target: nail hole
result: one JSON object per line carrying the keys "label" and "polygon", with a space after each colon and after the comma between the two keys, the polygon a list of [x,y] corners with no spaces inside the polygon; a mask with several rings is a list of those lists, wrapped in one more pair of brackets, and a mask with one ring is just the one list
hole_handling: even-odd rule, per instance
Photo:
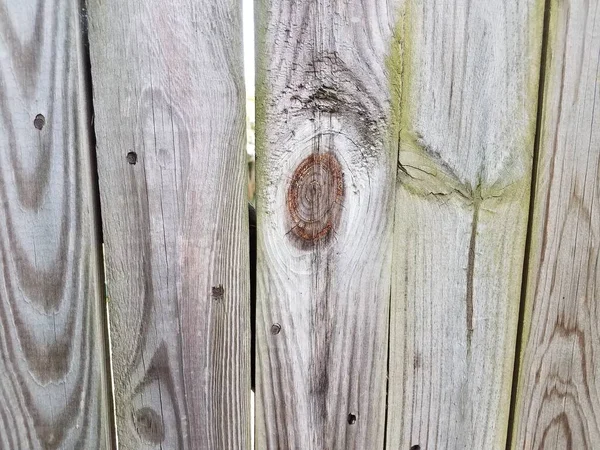
{"label": "nail hole", "polygon": [[281,325],[277,323],[276,323],[272,325],[270,331],[272,335],[276,335],[280,333],[281,329]]}
{"label": "nail hole", "polygon": [[357,418],[355,414],[349,414],[347,418],[347,420],[348,424],[352,425],[356,423],[357,419]]}
{"label": "nail hole", "polygon": [[411,446],[410,450],[421,450],[421,449],[420,445],[415,445]]}
{"label": "nail hole", "polygon": [[224,294],[224,289],[222,285],[220,285],[212,287],[212,297],[218,300],[222,299]]}
{"label": "nail hole", "polygon": [[45,117],[41,114],[37,114],[33,122],[34,126],[37,130],[42,130],[45,124]]}
{"label": "nail hole", "polygon": [[137,163],[137,153],[132,151],[128,153],[126,158],[129,164],[134,165]]}

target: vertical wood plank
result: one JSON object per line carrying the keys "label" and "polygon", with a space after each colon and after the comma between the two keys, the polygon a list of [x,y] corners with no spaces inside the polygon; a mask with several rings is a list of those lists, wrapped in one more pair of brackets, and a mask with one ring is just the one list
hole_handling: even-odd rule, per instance
{"label": "vertical wood plank", "polygon": [[257,157],[258,173],[257,389],[256,440],[258,449],[374,449],[383,448],[388,318],[394,190],[397,142],[394,135],[392,98],[398,73],[389,68],[399,4],[390,1],[334,0],[291,2],[287,0],[263,0],[258,3]]}
{"label": "vertical wood plank", "polygon": [[71,0],[23,1],[1,0],[0,9],[0,449],[55,449],[78,448],[103,449],[109,447],[111,420],[108,416],[108,391],[104,344],[104,305],[98,218],[95,208],[95,177],[91,155],[89,102],[79,2]]}
{"label": "vertical wood plank", "polygon": [[600,2],[576,0],[567,2],[549,1],[548,37],[540,131],[539,155],[534,205],[523,340],[515,415],[513,449],[593,449],[600,448],[600,329],[600,298],[598,294],[600,279],[600,215],[598,211],[600,152]]}
{"label": "vertical wood plank", "polygon": [[90,0],[90,36],[98,162],[105,244],[118,437],[121,449],[250,449],[249,434],[249,306],[248,233],[246,195],[244,95],[242,53],[241,3],[236,0],[139,0],[123,2],[116,0]]}
{"label": "vertical wood plank", "polygon": [[486,1],[450,0],[427,2],[408,0],[403,3],[401,29],[402,92],[401,130],[397,187],[391,313],[387,445],[388,449],[501,449],[505,446],[528,212],[542,36],[543,4],[537,0]]}

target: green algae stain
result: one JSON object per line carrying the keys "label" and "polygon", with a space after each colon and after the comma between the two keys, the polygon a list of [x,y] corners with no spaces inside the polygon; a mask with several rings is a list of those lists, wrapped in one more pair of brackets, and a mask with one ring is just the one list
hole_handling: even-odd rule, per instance
{"label": "green algae stain", "polygon": [[386,61],[386,68],[388,72],[390,91],[391,110],[390,119],[390,137],[393,149],[396,149],[399,156],[401,142],[405,141],[407,131],[410,130],[410,92],[410,85],[412,69],[412,42],[410,32],[410,2],[406,2],[399,10],[399,16],[391,40],[390,49]]}

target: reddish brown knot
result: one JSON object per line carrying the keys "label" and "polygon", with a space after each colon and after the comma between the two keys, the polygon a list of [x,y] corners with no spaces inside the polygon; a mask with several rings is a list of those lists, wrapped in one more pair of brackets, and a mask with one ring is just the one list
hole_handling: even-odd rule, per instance
{"label": "reddish brown knot", "polygon": [[344,197],[344,181],[342,168],[333,152],[318,154],[312,154],[302,161],[294,172],[287,194],[287,206],[291,221],[291,233],[300,239],[302,243],[311,244],[331,236],[338,224]]}

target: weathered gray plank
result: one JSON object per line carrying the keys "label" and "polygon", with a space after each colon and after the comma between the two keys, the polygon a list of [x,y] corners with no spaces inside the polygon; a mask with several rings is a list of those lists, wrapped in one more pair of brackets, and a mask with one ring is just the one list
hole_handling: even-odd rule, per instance
{"label": "weathered gray plank", "polygon": [[598,208],[600,153],[600,2],[575,0],[565,2],[553,1],[549,3],[549,36],[545,70],[539,153],[526,300],[525,319],[514,429],[513,449],[600,449],[600,319],[598,285],[600,281],[599,251],[600,219]]}
{"label": "weathered gray plank", "polygon": [[408,0],[403,3],[400,27],[402,72],[401,131],[396,207],[391,313],[388,433],[388,449],[410,449],[413,445],[423,449],[501,449],[505,446],[528,212],[542,36],[543,2],[536,0],[480,1],[459,0],[427,1]]}
{"label": "weathered gray plank", "polygon": [[0,9],[0,449],[108,448],[110,440],[110,420],[107,413],[108,393],[104,345],[103,319],[104,305],[99,239],[90,144],[90,119],[78,1],[69,0],[19,1],[1,0]]}
{"label": "weathered gray plank", "polygon": [[394,78],[400,71],[388,70],[398,2],[321,0],[315,1],[262,0],[258,6],[257,165],[258,211],[257,412],[257,449],[377,449],[383,447],[388,316],[395,170],[397,149],[392,104]]}
{"label": "weathered gray plank", "polygon": [[168,449],[249,449],[249,287],[245,155],[244,89],[242,76],[241,3],[235,0],[168,1],[156,0],[91,0],[89,7],[91,52],[99,177],[104,231],[118,437],[121,449],[159,448]]}

